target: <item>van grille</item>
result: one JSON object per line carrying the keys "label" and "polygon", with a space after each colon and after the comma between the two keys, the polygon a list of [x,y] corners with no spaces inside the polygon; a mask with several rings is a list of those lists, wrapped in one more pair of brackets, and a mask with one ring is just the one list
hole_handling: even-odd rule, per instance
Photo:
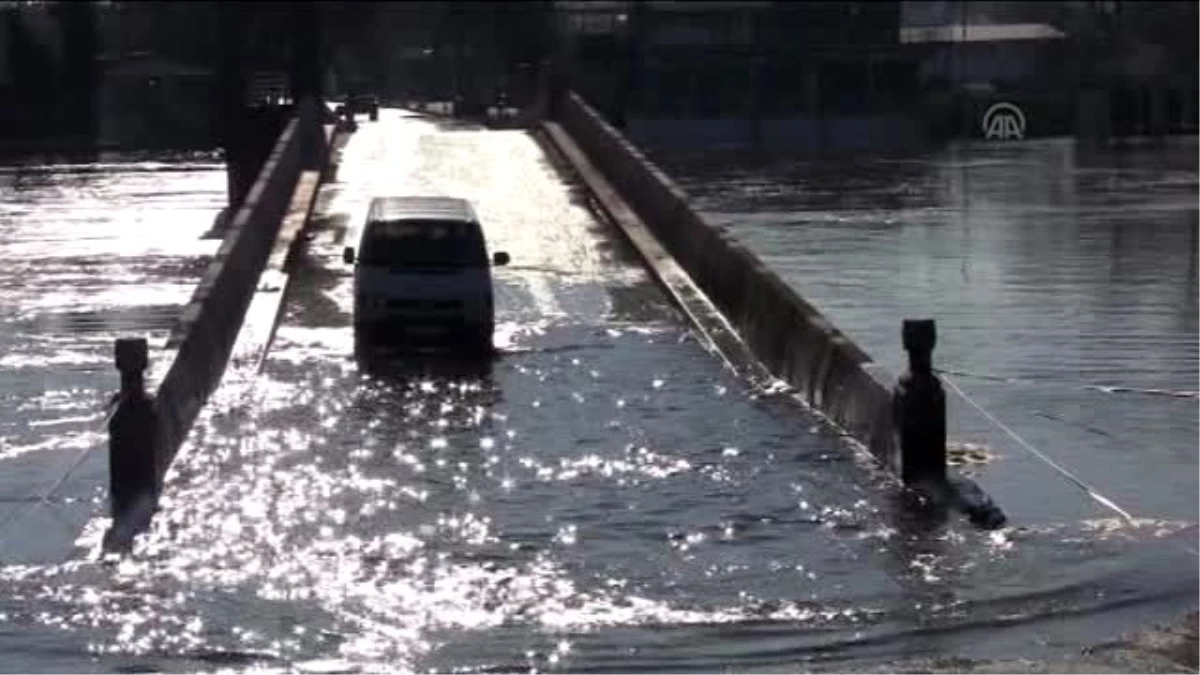
{"label": "van grille", "polygon": [[412,299],[389,299],[387,303],[388,308],[412,310],[458,310],[462,308],[462,302],[457,300],[434,300]]}

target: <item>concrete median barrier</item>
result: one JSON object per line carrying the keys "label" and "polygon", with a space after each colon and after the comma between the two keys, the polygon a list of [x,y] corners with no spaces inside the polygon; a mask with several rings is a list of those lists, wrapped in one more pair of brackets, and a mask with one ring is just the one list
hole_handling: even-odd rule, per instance
{"label": "concrete median barrier", "polygon": [[171,340],[178,348],[174,361],[161,383],[156,396],[160,419],[157,449],[160,481],[187,436],[201,408],[220,381],[246,312],[268,260],[297,185],[306,169],[317,169],[326,161],[331,134],[322,125],[317,104],[311,101],[299,107],[297,116],[288,122],[240,207],[231,216],[222,244],[197,288]]}
{"label": "concrete median barrier", "polygon": [[666,174],[571,91],[553,106],[556,121],[597,167],[736,330],[757,359],[775,376],[790,384],[801,398],[867,447],[879,459],[895,469],[896,452],[891,415],[891,387],[894,377],[873,363],[869,356],[791,288],[758,258],[719,227],[712,225],[691,208],[687,196]]}
{"label": "concrete median barrier", "polygon": [[[740,368],[744,373],[764,372],[789,384],[804,402],[862,445],[923,498],[917,502],[947,504],[963,512],[973,523],[990,530],[1005,524],[1004,514],[976,484],[962,476],[948,476],[945,464],[945,404],[940,385],[931,368],[934,328],[933,320],[905,321],[905,331],[928,331],[915,361],[910,350],[910,370],[899,380],[876,363],[864,351],[724,229],[711,224],[691,208],[686,194],[661,170],[573,92],[565,92],[552,103],[553,120],[541,123],[541,132],[581,178],[608,219],[622,229],[649,266],[704,335],[712,335],[711,322],[697,320],[696,300],[687,300],[689,293],[707,296],[701,304],[720,314],[741,340],[735,348],[745,356],[730,356],[728,341],[720,348],[728,363],[757,361],[758,367]],[[669,273],[667,255],[687,279]],[[905,350],[914,348],[905,337]]]}

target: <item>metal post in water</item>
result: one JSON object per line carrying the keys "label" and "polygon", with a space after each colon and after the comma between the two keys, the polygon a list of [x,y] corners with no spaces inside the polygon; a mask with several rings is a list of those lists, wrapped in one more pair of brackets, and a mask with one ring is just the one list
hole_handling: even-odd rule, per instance
{"label": "metal post in water", "polygon": [[902,331],[903,345],[908,354],[909,370],[900,377],[893,394],[893,407],[895,426],[899,438],[902,480],[906,486],[925,485],[939,487],[944,486],[946,479],[946,407],[944,390],[932,367],[932,354],[936,341],[936,327],[933,319],[919,320],[908,319],[903,321]]}
{"label": "metal post in water", "polygon": [[143,529],[157,501],[158,489],[157,454],[157,415],[153,399],[145,388],[144,373],[148,366],[148,344],[145,338],[122,338],[115,342],[115,361],[121,377],[121,390],[114,398],[116,408],[108,423],[109,439],[110,503],[113,527],[105,536],[105,549],[127,548],[133,534]]}

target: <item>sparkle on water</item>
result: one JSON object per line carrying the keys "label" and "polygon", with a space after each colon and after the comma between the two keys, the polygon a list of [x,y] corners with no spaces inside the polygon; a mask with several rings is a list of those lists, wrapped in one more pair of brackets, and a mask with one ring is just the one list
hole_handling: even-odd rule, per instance
{"label": "sparkle on water", "polygon": [[108,399],[117,384],[112,358],[112,339],[122,336],[147,336],[152,348],[150,378],[155,381],[165,370],[171,355],[160,348],[219,242],[201,239],[225,200],[224,165],[211,161],[146,161],[128,158],[93,164],[8,165],[0,167],[0,277],[0,434],[0,560],[6,562],[58,561],[70,555],[71,540],[102,499],[105,479],[103,423]]}
{"label": "sparkle on water", "polygon": [[[23,671],[148,667],[170,671],[293,668],[307,673],[367,670],[748,670],[830,660],[847,663],[951,651],[978,656],[1030,648],[1050,617],[1149,603],[1195,583],[1193,578],[1160,579],[1171,566],[1160,540],[1176,537],[1184,523],[1093,521],[1037,524],[990,533],[905,515],[893,483],[785,399],[753,393],[699,347],[640,270],[593,220],[524,133],[439,129],[438,123],[389,113],[377,124],[363,124],[342,155],[339,183],[323,187],[313,238],[301,258],[272,354],[260,378],[226,382],[209,403],[170,475],[161,511],[129,559],[8,566],[0,570],[0,648]],[[464,194],[477,201],[492,249],[512,252],[514,265],[496,272],[499,357],[477,373],[446,373],[429,364],[403,375],[366,375],[352,360],[350,277],[339,261],[346,227],[357,224],[368,196],[381,192]],[[56,419],[81,415],[80,394],[56,391],[41,398]],[[79,549],[93,553],[107,522],[96,517],[79,536]],[[1010,625],[1029,629],[981,642],[972,627]],[[1108,636],[1103,625],[1090,625],[1057,635]]]}

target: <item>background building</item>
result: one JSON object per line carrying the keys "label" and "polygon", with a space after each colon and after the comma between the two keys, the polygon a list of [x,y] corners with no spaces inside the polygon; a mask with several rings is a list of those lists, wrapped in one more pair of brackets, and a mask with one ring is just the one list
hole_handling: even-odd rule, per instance
{"label": "background building", "polygon": [[647,2],[559,3],[563,39],[574,85],[638,140],[684,143],[689,137],[701,145],[709,143],[752,144],[787,139],[803,144],[825,140],[857,143],[869,136],[916,142],[919,136],[908,111],[917,102],[918,53],[899,44],[901,2]]}

